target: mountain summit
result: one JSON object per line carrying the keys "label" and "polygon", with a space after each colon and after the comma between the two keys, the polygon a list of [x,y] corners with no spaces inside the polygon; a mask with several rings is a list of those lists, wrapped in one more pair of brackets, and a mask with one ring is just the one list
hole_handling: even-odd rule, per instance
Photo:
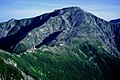
{"label": "mountain summit", "polygon": [[[120,29],[118,23],[113,23],[116,21],[112,21],[108,22],[90,13],[85,11],[78,7],[70,7],[66,8],[60,9],[53,11],[54,12],[44,14],[36,17],[23,19],[20,20],[12,19],[7,22],[0,23],[0,49],[4,50],[11,53],[11,56],[13,52],[14,53],[22,55],[19,60],[19,58],[17,58],[13,57],[13,61],[14,59],[18,64],[21,70],[27,74],[28,73],[30,74],[29,75],[36,79],[40,79],[40,75],[39,70],[41,70],[42,69],[40,65],[38,65],[43,63],[39,62],[36,64],[35,60],[37,61],[42,60],[39,58],[43,58],[45,57],[46,60],[49,59],[45,64],[47,65],[45,69],[52,70],[51,73],[54,73],[54,68],[50,67],[51,64],[52,66],[52,59],[54,62],[54,58],[55,60],[55,64],[59,63],[59,60],[57,63],[56,59],[60,60],[61,56],[60,58],[55,56],[55,58],[53,57],[54,55],[59,55],[70,56],[66,58],[64,57],[63,56],[63,60],[65,59],[66,64],[60,62],[62,64],[57,68],[62,69],[66,69],[66,67],[61,67],[66,65],[73,69],[73,73],[70,69],[70,72],[67,71],[68,75],[71,75],[77,80],[79,76],[81,80],[85,79],[85,75],[87,76],[86,80],[113,80],[119,78],[120,64],[119,57],[120,59],[120,42],[119,44],[120,38],[120,33],[119,35]],[[32,49],[34,54],[30,54],[36,58],[34,59],[33,57],[29,56],[30,59],[31,58],[33,62],[34,63],[30,63],[28,57],[24,57],[22,56],[27,56],[29,55],[24,54],[25,53],[29,53]],[[24,64],[19,62],[21,60],[26,60],[26,65],[27,63],[29,64],[28,69],[22,65],[20,64]],[[53,56],[48,57],[44,56],[46,53],[46,52],[52,54]],[[47,78],[44,76],[44,80],[45,79],[50,78],[49,74],[47,73],[42,73],[45,74]],[[73,74],[74,70],[76,72],[77,68],[78,69],[84,72],[82,73],[83,72],[75,73]],[[38,53],[37,49],[38,50],[44,51],[39,53],[45,53],[45,54],[41,55],[42,54],[36,54]],[[34,74],[29,72],[29,71],[34,72],[39,74],[35,75]],[[43,57],[38,58],[38,56],[36,55],[39,55],[43,56]],[[83,64],[82,61],[85,62],[83,66],[79,63]],[[63,80],[66,76],[62,76]],[[90,73],[88,66],[90,66]],[[51,59],[51,63],[47,63],[50,61]],[[40,66],[34,66],[35,64]],[[52,78],[54,75],[51,74]],[[35,51],[35,53],[33,49],[37,50]],[[60,75],[59,73],[63,73],[61,72],[57,73]],[[95,71],[96,75],[92,73],[94,73]],[[30,65],[32,65],[32,69],[31,67]],[[71,62],[74,61],[75,59],[75,62]],[[54,79],[53,77],[51,80]],[[43,60],[44,63],[44,59]]]}
{"label": "mountain summit", "polygon": [[[19,20],[11,19],[10,21],[6,22],[0,24],[1,29],[0,36],[0,48],[7,51],[12,52],[18,53],[21,52],[26,51],[26,50],[36,46],[41,43],[43,44],[41,45],[50,45],[54,46],[58,44],[63,43],[69,47],[69,45],[72,46],[71,44],[74,39],[76,39],[81,45],[81,42],[86,41],[90,42],[92,45],[91,39],[97,38],[105,47],[109,52],[114,54],[116,57],[116,53],[118,57],[118,53],[119,47],[120,46],[116,47],[116,43],[114,39],[115,38],[115,34],[112,29],[112,28],[108,22],[97,17],[90,13],[84,11],[78,7],[67,7],[69,8],[65,8],[57,10],[56,10],[53,12],[41,15],[33,18],[27,19],[23,19]],[[56,32],[60,33],[55,36],[54,37],[54,33],[58,33]],[[49,38],[49,35],[53,35],[53,36]],[[49,39],[45,41],[43,40],[47,38]],[[83,36],[85,40],[82,41]],[[89,40],[85,39],[85,38],[89,38]],[[51,39],[50,41],[48,40]],[[41,42],[44,41],[43,43]]]}

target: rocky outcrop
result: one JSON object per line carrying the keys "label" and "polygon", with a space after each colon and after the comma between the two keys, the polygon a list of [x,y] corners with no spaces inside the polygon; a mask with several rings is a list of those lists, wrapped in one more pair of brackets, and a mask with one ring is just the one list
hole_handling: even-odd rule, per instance
{"label": "rocky outcrop", "polygon": [[[93,43],[92,41],[93,39],[97,39],[104,45],[108,52],[117,57],[119,57],[119,46],[118,41],[119,43],[119,38],[115,39],[117,34],[119,33],[118,29],[114,29],[114,31],[113,32],[113,27],[110,26],[112,25],[108,22],[95,16],[94,15],[83,10],[78,7],[67,7],[69,8],[65,8],[53,11],[53,12],[41,15],[33,18],[18,20],[13,19],[7,22],[1,23],[0,26],[0,48],[4,50],[6,50],[10,52],[14,52],[17,53],[25,51],[28,49],[29,49],[40,44],[45,45],[53,44],[52,45],[52,46],[56,46],[58,44],[64,43],[64,45],[69,46],[67,47],[72,46],[72,42],[75,40],[80,44],[83,42],[87,41],[92,44]],[[48,36],[55,33],[55,32],[63,30],[62,32],[53,38],[50,38],[50,42],[49,40],[46,40],[46,38],[49,39]],[[83,39],[84,37],[84,41]],[[88,39],[90,40],[87,40]]]}
{"label": "rocky outcrop", "polygon": [[[0,55],[3,59],[7,59],[5,61],[6,66],[14,65],[8,70],[10,70],[12,74],[11,68],[15,66],[15,71],[17,71],[21,70],[15,79],[18,80],[18,78],[20,79],[24,77],[25,80],[59,80],[93,80],[119,80],[120,78],[120,58],[119,60],[120,54],[120,42],[119,44],[120,36],[120,25],[118,20],[113,20],[109,22],[99,18],[94,15],[83,10],[78,7],[70,7],[66,8],[60,9],[54,11],[50,13],[44,14],[33,18],[17,20],[16,19],[12,19],[7,22],[0,23],[0,47],[2,50],[0,50]],[[4,64],[3,66],[1,66],[0,70],[7,70],[3,68]],[[14,73],[13,71],[14,74],[9,76],[15,76],[16,72]],[[7,51],[8,51],[9,55],[5,52],[3,50]],[[22,52],[21,54],[11,54],[14,53],[19,53]],[[5,71],[0,71],[1,74]],[[3,75],[7,74],[5,72]],[[4,62],[1,60],[2,63],[0,65]]]}
{"label": "rocky outcrop", "polygon": [[115,19],[117,20],[113,20],[109,21],[110,24],[112,28],[113,32],[115,35],[114,42],[115,40],[116,47],[119,52],[120,52],[120,41],[119,43],[120,39],[120,19]]}

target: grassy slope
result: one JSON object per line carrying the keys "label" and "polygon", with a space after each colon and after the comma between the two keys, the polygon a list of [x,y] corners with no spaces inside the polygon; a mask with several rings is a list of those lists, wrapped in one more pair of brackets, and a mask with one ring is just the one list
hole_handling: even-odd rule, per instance
{"label": "grassy slope", "polygon": [[0,79],[3,80],[19,80],[24,79],[24,78],[19,70],[13,66],[9,64],[6,64],[2,58],[0,58]]}
{"label": "grassy slope", "polygon": [[83,79],[81,80],[85,79],[89,79],[100,78],[102,77],[102,74],[98,67],[91,61],[90,61],[86,59],[83,60],[83,59],[67,55],[58,55],[48,52],[42,52],[39,50],[38,50],[33,53],[27,54],[28,55],[23,55],[23,56],[19,58],[20,57],[14,56],[13,58],[18,64],[18,65],[20,68],[22,70],[29,75],[30,75],[35,78],[38,79],[42,79],[42,80],[46,79],[55,80],[74,80],[74,79],[78,80]]}
{"label": "grassy slope", "polygon": [[[35,79],[38,80],[38,79],[47,80],[115,80],[120,79],[120,63],[117,58],[116,58],[103,49],[105,48],[99,43],[93,45],[95,46],[93,46],[88,43],[85,43],[78,46],[77,45],[72,48],[71,50],[67,50],[67,47],[66,49],[67,51],[62,54],[57,53],[53,53],[49,51],[42,51],[38,49],[33,52],[25,52],[25,54],[22,54],[20,57],[14,54],[12,55],[8,55],[4,53],[1,53],[0,56],[4,58],[4,59],[8,59],[9,58],[13,60],[18,64],[18,68]],[[76,55],[71,55],[74,53]]]}

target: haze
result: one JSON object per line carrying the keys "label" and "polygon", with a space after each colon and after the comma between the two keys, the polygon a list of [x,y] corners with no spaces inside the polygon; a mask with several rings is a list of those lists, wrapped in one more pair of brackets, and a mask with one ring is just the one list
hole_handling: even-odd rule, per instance
{"label": "haze", "polygon": [[112,19],[120,18],[120,1],[118,0],[83,0],[85,1],[81,0],[0,0],[0,11],[1,9],[0,16],[0,22],[2,22],[10,20],[11,18],[20,19],[24,18],[28,18],[40,15],[44,13],[54,11],[56,9],[64,8],[65,7],[76,6],[80,7],[84,10],[92,13],[95,15],[108,21]]}

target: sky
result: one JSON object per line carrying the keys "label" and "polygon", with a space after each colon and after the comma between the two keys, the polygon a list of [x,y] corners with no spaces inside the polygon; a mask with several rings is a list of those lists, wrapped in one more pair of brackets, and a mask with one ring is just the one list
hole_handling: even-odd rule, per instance
{"label": "sky", "polygon": [[48,13],[54,11],[56,9],[60,9],[66,7],[77,6],[83,9],[84,10],[94,14],[95,15],[103,19],[108,21],[114,19],[120,18],[120,0],[0,0],[0,22],[4,22],[9,20],[13,18],[18,19],[34,17],[40,15],[44,13]]}

